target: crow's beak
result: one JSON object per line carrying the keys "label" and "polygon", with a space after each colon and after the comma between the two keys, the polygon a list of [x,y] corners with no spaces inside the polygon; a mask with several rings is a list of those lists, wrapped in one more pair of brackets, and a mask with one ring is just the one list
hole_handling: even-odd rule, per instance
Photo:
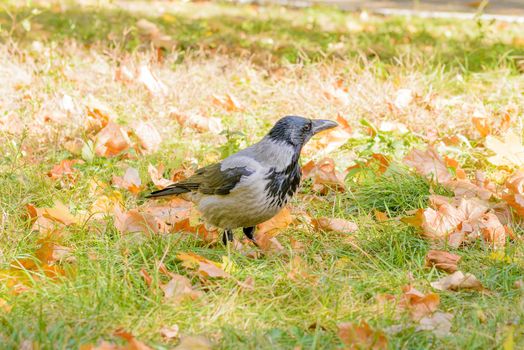
{"label": "crow's beak", "polygon": [[330,120],[316,119],[318,120],[312,120],[312,130],[313,134],[316,134],[324,130],[330,129],[338,126],[338,123],[335,122]]}

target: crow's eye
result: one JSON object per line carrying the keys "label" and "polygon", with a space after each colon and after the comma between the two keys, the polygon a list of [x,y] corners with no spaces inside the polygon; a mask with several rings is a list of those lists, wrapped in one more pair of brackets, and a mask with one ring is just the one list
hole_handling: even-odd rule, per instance
{"label": "crow's eye", "polygon": [[306,124],[303,129],[303,130],[307,132],[311,131],[312,126],[310,125],[312,124]]}

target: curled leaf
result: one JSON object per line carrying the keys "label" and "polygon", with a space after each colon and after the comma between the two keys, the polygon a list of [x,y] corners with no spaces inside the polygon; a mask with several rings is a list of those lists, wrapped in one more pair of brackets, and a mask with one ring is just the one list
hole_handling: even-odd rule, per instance
{"label": "curled leaf", "polygon": [[356,223],[343,219],[322,217],[317,219],[312,219],[312,222],[315,228],[326,231],[331,231],[343,233],[353,233],[358,230],[358,226]]}
{"label": "curled leaf", "polygon": [[445,291],[449,290],[452,291],[456,291],[466,289],[482,291],[484,288],[478,279],[473,275],[469,273],[464,274],[462,271],[457,271],[452,274],[445,277],[435,282],[432,282],[431,285],[434,289]]}
{"label": "curled leaf", "polygon": [[109,122],[96,136],[95,143],[95,153],[100,156],[108,157],[112,157],[116,156],[130,148],[131,142],[126,132],[119,126],[113,122]]}
{"label": "curled leaf", "polygon": [[426,266],[433,267],[451,273],[457,271],[457,265],[461,258],[460,256],[445,251],[435,250],[429,250],[425,258],[426,262]]}

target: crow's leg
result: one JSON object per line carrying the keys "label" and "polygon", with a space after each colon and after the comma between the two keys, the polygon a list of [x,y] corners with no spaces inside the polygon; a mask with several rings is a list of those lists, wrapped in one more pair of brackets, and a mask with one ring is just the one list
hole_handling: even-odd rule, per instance
{"label": "crow's leg", "polygon": [[255,244],[255,246],[259,246],[258,245],[256,241],[254,236],[255,228],[256,227],[245,227],[244,226],[243,231],[247,238]]}
{"label": "crow's leg", "polygon": [[222,240],[224,245],[227,245],[228,243],[233,241],[233,234],[232,230],[228,229],[225,229],[223,233]]}

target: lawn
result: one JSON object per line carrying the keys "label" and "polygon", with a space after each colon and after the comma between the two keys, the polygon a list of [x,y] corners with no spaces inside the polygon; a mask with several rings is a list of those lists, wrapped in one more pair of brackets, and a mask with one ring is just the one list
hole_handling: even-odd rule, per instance
{"label": "lawn", "polygon": [[[379,16],[318,7],[303,9],[210,2],[77,1],[5,1],[0,5],[0,348],[5,349],[185,349],[515,349],[524,348],[524,229],[522,225],[524,166],[524,24]],[[236,244],[225,248],[216,231],[200,223],[198,213],[182,201],[149,201],[144,196],[162,185],[161,179],[180,179],[259,140],[280,117],[290,114],[337,120],[343,124],[333,132],[318,136],[302,152],[305,180],[286,212],[260,228],[261,249],[252,246],[236,231]],[[461,258],[450,268],[474,275],[478,282],[449,287],[434,283],[449,275],[438,265],[426,263],[429,250],[445,251]]]}

